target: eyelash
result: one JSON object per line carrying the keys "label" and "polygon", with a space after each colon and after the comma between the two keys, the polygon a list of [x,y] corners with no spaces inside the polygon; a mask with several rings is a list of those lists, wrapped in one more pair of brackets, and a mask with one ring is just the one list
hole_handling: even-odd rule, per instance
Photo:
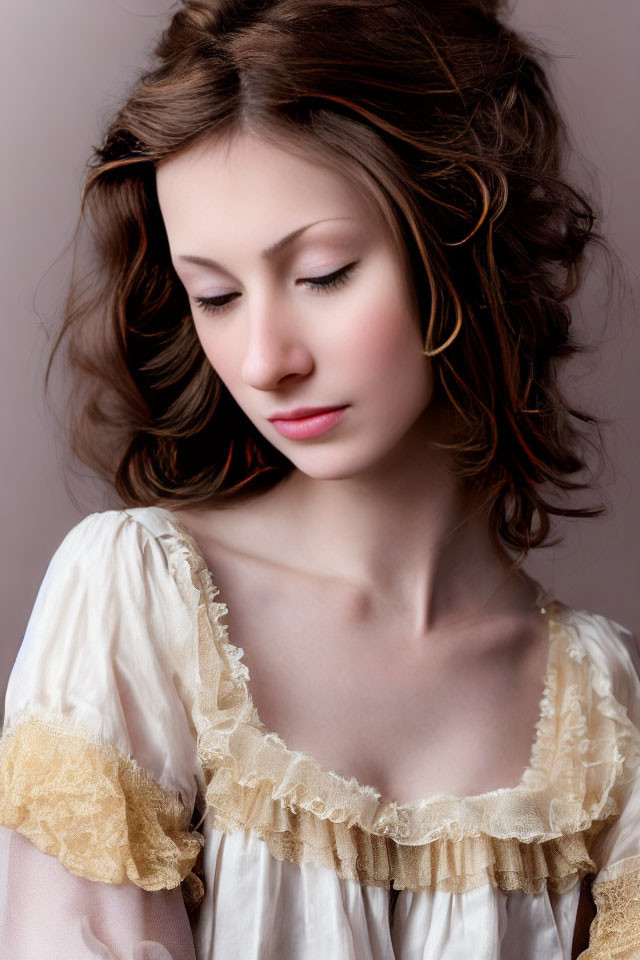
{"label": "eyelash", "polygon": [[[315,292],[330,293],[338,287],[347,282],[356,263],[352,263],[323,277],[307,278],[304,282],[309,284]],[[194,301],[203,311],[211,313],[220,313],[228,307],[232,301],[228,301],[222,304],[217,303],[218,300],[223,300],[225,296],[233,296],[230,294],[219,297],[207,298],[194,298]]]}

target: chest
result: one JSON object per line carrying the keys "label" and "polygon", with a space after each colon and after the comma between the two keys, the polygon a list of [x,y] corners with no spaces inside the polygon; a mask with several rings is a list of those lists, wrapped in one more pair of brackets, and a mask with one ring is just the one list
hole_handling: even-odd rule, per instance
{"label": "chest", "polygon": [[529,761],[547,659],[547,627],[543,618],[510,625],[509,635],[497,635],[486,629],[450,631],[430,641],[403,636],[401,617],[381,596],[372,603],[341,585],[320,583],[203,547],[203,555],[229,611],[225,618],[231,643],[242,648],[250,676],[248,688],[261,721],[291,748],[309,754],[324,768],[380,790],[384,804],[392,800],[400,804],[441,793],[464,797],[517,783]]}

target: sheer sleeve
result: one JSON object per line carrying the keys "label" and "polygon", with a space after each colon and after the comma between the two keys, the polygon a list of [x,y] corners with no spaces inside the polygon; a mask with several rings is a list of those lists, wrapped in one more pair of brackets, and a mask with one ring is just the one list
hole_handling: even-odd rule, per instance
{"label": "sheer sleeve", "polygon": [[598,869],[592,884],[591,891],[597,914],[591,925],[588,949],[579,955],[579,960],[640,960],[640,649],[637,636],[613,621],[608,621],[620,641],[617,660],[612,669],[612,684],[615,700],[632,721],[636,736],[620,752],[619,760],[622,774],[614,792],[620,814],[597,838],[591,849],[591,855]]}
{"label": "sheer sleeve", "polygon": [[7,687],[0,751],[0,956],[19,960],[63,960],[100,957],[106,960],[195,960],[187,908],[195,908],[203,892],[195,869],[204,841],[192,824],[202,779],[191,712],[194,670],[193,622],[169,570],[163,545],[125,510],[90,514],[69,532],[53,556],[39,590]]}

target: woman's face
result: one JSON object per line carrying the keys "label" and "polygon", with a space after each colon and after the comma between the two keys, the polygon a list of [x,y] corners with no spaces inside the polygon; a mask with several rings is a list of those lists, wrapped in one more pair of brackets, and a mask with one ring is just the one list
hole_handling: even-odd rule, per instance
{"label": "woman's face", "polygon": [[[246,133],[228,142],[201,144],[159,165],[157,172],[158,195],[174,266],[190,299],[194,324],[205,354],[232,396],[260,432],[302,472],[315,478],[340,479],[369,469],[393,451],[428,406],[432,392],[431,362],[425,357],[411,277],[395,244],[391,229],[370,201],[343,176]],[[332,408],[335,412],[300,418],[302,408]]]}

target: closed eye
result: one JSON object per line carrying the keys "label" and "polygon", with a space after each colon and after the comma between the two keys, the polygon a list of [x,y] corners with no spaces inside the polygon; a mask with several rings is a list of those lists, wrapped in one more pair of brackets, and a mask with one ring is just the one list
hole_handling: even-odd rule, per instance
{"label": "closed eye", "polygon": [[[348,281],[357,262],[353,262],[329,274],[319,277],[301,279],[296,282],[306,284],[313,290],[317,292],[330,292]],[[238,296],[235,292],[218,297],[194,298],[194,302],[205,312],[220,313]]]}

